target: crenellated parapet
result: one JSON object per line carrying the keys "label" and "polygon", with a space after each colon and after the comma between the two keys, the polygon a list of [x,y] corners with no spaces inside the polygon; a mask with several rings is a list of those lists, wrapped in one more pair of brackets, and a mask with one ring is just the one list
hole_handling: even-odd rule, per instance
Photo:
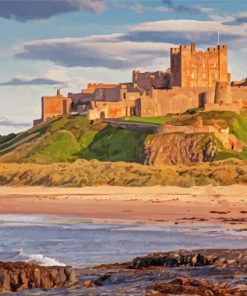
{"label": "crenellated parapet", "polygon": [[217,81],[230,81],[230,76],[228,72],[228,68],[227,51],[228,49],[226,45],[219,45],[214,48],[209,48],[204,51],[198,51],[194,42],[190,45],[181,45],[177,48],[172,48],[170,52],[171,62],[172,86],[177,87],[214,87]]}

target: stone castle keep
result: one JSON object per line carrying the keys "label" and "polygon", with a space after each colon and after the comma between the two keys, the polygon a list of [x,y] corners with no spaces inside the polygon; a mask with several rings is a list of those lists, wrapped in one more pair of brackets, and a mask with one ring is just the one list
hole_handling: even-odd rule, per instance
{"label": "stone castle keep", "polygon": [[196,46],[193,42],[191,45],[192,46],[182,45],[178,48],[171,48],[171,62],[172,84],[173,87],[214,87],[217,81],[230,81],[230,74],[228,73],[227,52],[227,46],[223,45],[220,45],[216,48],[208,48],[208,50],[203,52],[196,50]]}
{"label": "stone castle keep", "polygon": [[42,97],[42,119],[33,121],[35,125],[60,115],[72,113],[86,114],[90,120],[109,118],[118,118],[132,116],[141,116],[145,117],[158,116],[162,116],[169,113],[176,114],[182,113],[191,108],[205,108],[205,111],[218,110],[231,110],[239,113],[242,109],[247,109],[247,80],[231,82],[231,76],[228,72],[228,49],[226,45],[219,45],[215,48],[209,48],[205,51],[197,51],[195,43],[189,45],[181,45],[177,48],[171,48],[170,53],[170,68],[165,71],[148,72],[142,73],[136,69],[132,73],[132,82],[115,84],[91,83],[79,93],[69,93],[67,97],[63,97],[59,90],[56,96],[50,97]]}

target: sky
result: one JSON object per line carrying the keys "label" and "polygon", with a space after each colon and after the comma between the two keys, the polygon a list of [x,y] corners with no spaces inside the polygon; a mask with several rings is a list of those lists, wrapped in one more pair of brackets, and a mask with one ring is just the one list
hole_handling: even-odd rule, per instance
{"label": "sky", "polygon": [[65,96],[70,92],[79,92],[90,82],[97,82],[114,83],[131,81],[131,70],[136,69],[147,71],[166,70],[170,66],[169,49],[180,44],[189,44],[195,41],[199,49],[205,49],[210,46],[216,46],[218,41],[218,32],[220,32],[220,42],[229,45],[229,68],[233,80],[240,80],[247,77],[247,0],[125,0],[0,0],[0,135],[22,131],[32,126],[32,121],[41,117],[41,97],[47,95],[53,95],[58,87]]}

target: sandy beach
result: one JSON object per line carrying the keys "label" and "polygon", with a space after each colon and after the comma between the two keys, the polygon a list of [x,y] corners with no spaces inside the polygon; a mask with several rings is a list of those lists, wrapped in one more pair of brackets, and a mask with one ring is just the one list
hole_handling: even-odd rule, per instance
{"label": "sandy beach", "polygon": [[152,187],[112,187],[108,186],[77,188],[33,187],[0,187],[0,214],[50,214],[76,216],[84,218],[107,219],[138,220],[151,223],[160,222],[170,222],[178,224],[189,223],[199,223],[208,222],[233,225],[240,225],[242,230],[247,229],[247,186],[241,185],[235,185],[224,187],[215,187],[211,186],[186,188],[170,187],[162,187],[158,186]]}

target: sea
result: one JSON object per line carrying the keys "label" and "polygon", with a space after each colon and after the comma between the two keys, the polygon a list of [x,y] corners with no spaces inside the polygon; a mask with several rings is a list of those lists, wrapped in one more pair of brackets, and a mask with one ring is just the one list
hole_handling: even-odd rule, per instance
{"label": "sea", "polygon": [[[0,261],[16,261],[31,262],[45,266],[63,265],[70,265],[77,268],[85,268],[106,263],[117,263],[129,261],[138,256],[156,252],[164,252],[177,249],[234,248],[247,248],[247,232],[224,226],[203,223],[183,224],[160,223],[152,224],[137,221],[98,219],[86,219],[79,217],[58,216],[50,215],[10,215],[0,215]],[[95,289],[73,289],[69,288],[46,290],[35,289],[14,293],[8,293],[3,295],[26,296],[64,296],[104,296],[146,296],[144,285],[141,289],[139,282],[131,281],[122,285],[112,285],[108,287],[99,287]]]}
{"label": "sea", "polygon": [[103,264],[129,261],[138,256],[156,252],[164,252],[179,249],[229,248],[246,248],[247,242],[247,231],[238,232],[234,228],[229,229],[223,225],[203,224],[196,225],[196,224],[179,225],[166,223],[149,224],[139,221],[96,219],[85,219],[78,217],[57,216],[49,215],[14,215],[0,215],[0,261],[16,261],[31,262],[46,266],[59,265],[70,265],[78,268]]}

